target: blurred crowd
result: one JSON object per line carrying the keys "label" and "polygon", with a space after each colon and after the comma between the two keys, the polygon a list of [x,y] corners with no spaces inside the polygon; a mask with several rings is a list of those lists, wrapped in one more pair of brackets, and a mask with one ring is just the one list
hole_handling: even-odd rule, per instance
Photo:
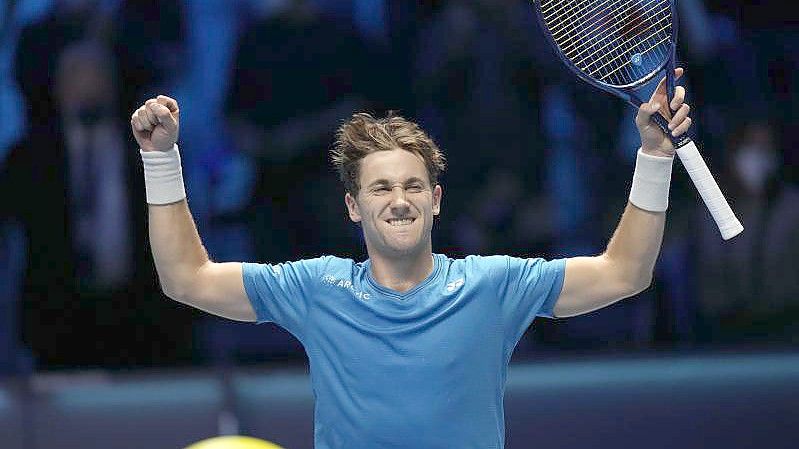
{"label": "blurred crowd", "polygon": [[[326,156],[337,125],[357,110],[382,114],[391,109],[419,122],[437,141],[448,157],[442,213],[434,228],[434,251],[454,256],[498,253],[549,258],[601,253],[626,203],[638,140],[630,107],[581,83],[565,71],[544,40],[528,0],[55,0],[0,0],[0,372],[93,367],[117,368],[302,359],[300,344],[279,328],[236,323],[210,317],[169,300],[160,293],[148,245],[142,174],[128,122],[130,113],[146,99],[161,93],[177,98],[181,107],[180,144],[190,205],[207,249],[214,260],[277,262],[326,254],[366,258],[359,229],[347,220],[341,188]],[[780,16],[778,2],[681,0],[680,55],[696,125],[693,133],[747,231],[733,240],[722,241],[683,168],[675,169],[665,240],[652,289],[590,315],[563,320],[538,320],[517,349],[517,358],[552,351],[761,346],[790,346],[799,342],[799,198],[798,181],[799,30],[796,21]]]}

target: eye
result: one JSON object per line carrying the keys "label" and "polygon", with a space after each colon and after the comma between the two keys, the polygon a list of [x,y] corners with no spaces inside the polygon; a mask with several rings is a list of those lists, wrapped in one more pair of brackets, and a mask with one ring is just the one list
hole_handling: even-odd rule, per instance
{"label": "eye", "polygon": [[418,183],[413,183],[409,185],[408,185],[407,189],[409,192],[416,193],[420,192],[424,189],[423,188],[422,184]]}
{"label": "eye", "polygon": [[391,190],[387,187],[389,186],[382,185],[384,186],[378,186],[373,189],[373,192],[377,194],[381,194],[389,192]]}

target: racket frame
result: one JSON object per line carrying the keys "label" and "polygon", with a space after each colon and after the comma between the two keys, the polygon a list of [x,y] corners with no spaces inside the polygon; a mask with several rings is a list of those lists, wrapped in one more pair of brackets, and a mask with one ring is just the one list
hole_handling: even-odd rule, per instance
{"label": "racket frame", "polygon": [[[701,197],[716,223],[723,239],[727,240],[741,233],[744,228],[732,210],[688,133],[674,137],[668,127],[669,120],[659,111],[651,116],[651,120],[670,138],[677,154],[685,166]],[[671,111],[670,104],[675,92],[676,45],[678,29],[678,18],[675,0],[669,0],[669,9],[672,19],[669,46],[669,56],[658,66],[649,73],[634,83],[622,86],[615,86],[600,81],[586,74],[578,68],[563,53],[560,47],[550,33],[541,11],[541,0],[531,0],[534,5],[535,15],[543,33],[559,58],[578,78],[591,85],[623,99],[637,109],[645,102],[637,93],[662,71],[665,70],[667,94],[667,109]]]}
{"label": "racket frame", "polygon": [[[572,63],[570,59],[566,57],[548,30],[549,29],[541,13],[541,0],[530,0],[538,6],[534,8],[537,20],[546,38],[557,55],[568,69],[585,82],[620,98],[637,109],[646,101],[635,93],[647,86],[658,74],[665,70],[668,103],[670,104],[675,92],[675,82],[674,71],[676,64],[676,45],[678,28],[677,24],[678,18],[674,0],[669,0],[669,9],[672,20],[671,27],[671,36],[669,40],[669,56],[659,65],[646,75],[634,83],[621,86],[611,85],[598,80],[586,74]],[[690,138],[686,134],[674,138],[668,128],[668,119],[658,112],[652,116],[652,121],[669,137],[676,148],[680,148],[690,142]]]}

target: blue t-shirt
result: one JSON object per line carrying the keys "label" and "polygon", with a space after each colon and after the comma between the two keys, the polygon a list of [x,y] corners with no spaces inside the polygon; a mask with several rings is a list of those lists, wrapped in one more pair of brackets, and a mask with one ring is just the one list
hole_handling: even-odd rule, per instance
{"label": "blue t-shirt", "polygon": [[524,259],[505,256],[471,256],[457,260],[435,253],[433,271],[424,281],[404,294],[379,285],[371,276],[369,259],[362,263],[330,256],[274,265],[244,263],[244,285],[260,322],[275,322],[298,338],[307,352],[315,401],[315,445],[316,449],[399,448],[502,448],[505,440],[503,398],[508,362],[517,343],[536,316],[550,316],[563,284],[565,260]]}

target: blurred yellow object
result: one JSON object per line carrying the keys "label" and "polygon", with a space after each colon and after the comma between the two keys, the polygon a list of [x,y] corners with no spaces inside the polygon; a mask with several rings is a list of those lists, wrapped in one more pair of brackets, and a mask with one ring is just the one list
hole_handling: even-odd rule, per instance
{"label": "blurred yellow object", "polygon": [[256,438],[244,436],[220,436],[198,442],[187,447],[184,449],[285,449],[276,444]]}

